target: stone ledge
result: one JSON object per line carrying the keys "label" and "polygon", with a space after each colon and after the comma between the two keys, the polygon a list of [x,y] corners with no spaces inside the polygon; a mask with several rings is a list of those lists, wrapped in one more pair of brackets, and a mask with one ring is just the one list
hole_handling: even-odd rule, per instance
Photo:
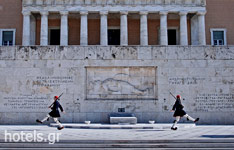
{"label": "stone ledge", "polygon": [[212,47],[214,46],[65,46],[13,46],[11,47],[0,47],[0,60],[62,60],[234,60],[234,46]]}
{"label": "stone ledge", "polygon": [[68,0],[64,1],[58,0],[45,0],[47,1],[39,0],[23,0],[23,6],[28,6],[32,5],[41,6],[48,6],[53,5],[51,6],[60,5],[190,5],[201,6],[205,6],[206,4],[206,0],[201,0],[191,1],[185,0],[187,1],[183,1],[175,0],[177,1],[171,0],[162,1],[160,0],[152,0],[154,1],[146,0],[114,0],[116,1],[110,0]]}
{"label": "stone ledge", "polygon": [[[68,124],[66,123],[62,125],[66,128],[70,128],[87,129],[160,129],[158,130],[166,129],[170,129],[172,125],[173,124],[141,124],[129,125],[125,125],[117,124],[119,125],[107,124],[82,124],[70,123]],[[177,125],[179,129],[184,128],[192,128],[196,126],[195,124],[184,124],[182,123]],[[48,126],[53,127],[58,127],[58,125],[54,123],[52,123]]]}
{"label": "stone ledge", "polygon": [[113,124],[127,123],[132,124],[136,124],[137,122],[137,118],[135,117],[110,117],[110,123]]}

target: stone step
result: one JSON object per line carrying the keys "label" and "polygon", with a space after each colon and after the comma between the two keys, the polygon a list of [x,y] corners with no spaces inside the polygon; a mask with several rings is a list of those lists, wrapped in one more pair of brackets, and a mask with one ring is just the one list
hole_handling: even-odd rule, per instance
{"label": "stone step", "polygon": [[[158,150],[156,149],[162,150],[162,148],[66,148],[66,150]],[[17,148],[17,150],[64,150],[64,148]],[[233,150],[233,148],[189,148],[189,150]],[[188,150],[188,148],[163,148],[163,150]],[[0,148],[0,150],[16,150],[16,148]]]}
{"label": "stone step", "polygon": [[76,142],[72,143],[61,143],[61,142],[53,144],[43,143],[0,143],[0,148],[62,148],[66,149],[75,148],[120,148],[181,148],[179,149],[184,148],[182,149],[188,148],[186,149],[195,148],[201,148],[205,149],[212,148],[218,149],[219,148],[225,148],[234,149],[234,142],[230,140],[228,141],[230,142],[220,143],[212,143],[206,142],[188,143],[192,141],[190,141],[182,143],[165,143],[120,143],[116,142],[110,143],[80,143]]}
{"label": "stone step", "polygon": [[[133,125],[129,124],[87,124],[69,123],[65,123],[62,125],[66,128],[70,128],[87,129],[160,129],[170,129],[172,125],[173,124],[137,124]],[[178,124],[178,127],[179,129],[184,128],[192,128],[196,126],[194,123],[181,123],[183,124]],[[58,125],[54,123],[51,123],[50,126],[53,127],[58,127]]]}
{"label": "stone step", "polygon": [[186,139],[170,140],[166,139],[150,140],[61,140],[58,142],[63,143],[69,143],[92,144],[110,144],[114,143],[129,144],[135,144],[148,143],[146,144],[153,143],[168,143],[166,144],[173,143],[234,143],[234,139],[228,139],[224,138],[222,139]]}
{"label": "stone step", "polygon": [[[234,139],[232,138],[228,139],[224,138],[220,139],[203,139],[199,138],[201,139],[182,139],[170,140],[166,139],[148,140],[58,140],[60,141],[55,143],[72,144],[92,144],[114,144],[112,143],[119,144],[135,144],[148,143],[146,144],[155,143],[153,144],[160,143],[196,143],[234,143]],[[2,143],[15,143],[9,141],[5,142],[5,140],[4,139],[0,139],[0,146]],[[37,142],[14,142],[17,143],[26,143],[30,144],[37,143]],[[39,143],[43,144],[47,144],[49,142],[39,142]]]}

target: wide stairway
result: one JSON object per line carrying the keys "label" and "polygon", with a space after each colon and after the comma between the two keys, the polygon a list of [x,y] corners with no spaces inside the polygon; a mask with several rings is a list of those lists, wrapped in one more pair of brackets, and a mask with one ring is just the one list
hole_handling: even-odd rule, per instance
{"label": "wide stairway", "polygon": [[106,149],[110,150],[129,149],[135,150],[136,149],[142,150],[147,149],[151,149],[180,150],[198,150],[196,149],[203,150],[210,150],[208,149],[217,150],[221,149],[223,150],[234,149],[234,140],[232,139],[186,139],[182,140],[129,140],[76,140],[72,141],[66,140],[53,144],[48,144],[48,142],[44,143],[9,143],[1,142],[0,145],[0,149],[22,149],[26,150],[28,149],[32,150],[36,149],[45,150],[53,149],[64,150],[62,149],[71,150],[83,149],[86,150],[99,150]]}

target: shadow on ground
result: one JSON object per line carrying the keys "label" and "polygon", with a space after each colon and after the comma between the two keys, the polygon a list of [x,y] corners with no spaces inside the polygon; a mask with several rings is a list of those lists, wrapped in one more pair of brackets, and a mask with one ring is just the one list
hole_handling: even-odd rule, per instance
{"label": "shadow on ground", "polygon": [[146,130],[135,130],[138,132],[146,132],[159,131],[167,131],[165,130],[150,130],[144,129]]}
{"label": "shadow on ground", "polygon": [[211,138],[234,138],[234,135],[203,135],[200,137]]}

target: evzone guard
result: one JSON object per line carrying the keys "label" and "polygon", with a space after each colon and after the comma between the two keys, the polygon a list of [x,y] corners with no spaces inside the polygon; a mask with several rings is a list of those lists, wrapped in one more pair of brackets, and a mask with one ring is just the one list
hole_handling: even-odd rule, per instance
{"label": "evzone guard", "polygon": [[59,100],[59,99],[62,95],[62,94],[59,96],[54,96],[54,102],[47,108],[51,108],[52,110],[45,118],[41,120],[38,119],[35,121],[42,124],[44,121],[49,120],[50,117],[54,119],[54,120],[58,125],[58,127],[59,125],[58,130],[62,130],[64,127],[60,122],[58,119],[60,116],[59,110],[60,108],[61,112],[65,113],[65,111],[64,111],[62,106],[60,104],[58,100]]}
{"label": "evzone guard", "polygon": [[183,117],[187,118],[187,120],[193,121],[195,124],[198,120],[199,122],[199,118],[197,118],[195,119],[188,115],[183,109],[184,107],[181,102],[181,97],[182,96],[178,95],[175,97],[172,95],[176,100],[175,105],[174,103],[172,110],[170,111],[174,112],[174,115],[173,115],[175,118],[173,126],[170,128],[173,130],[177,130],[177,127],[176,126],[179,121],[181,117]]}

